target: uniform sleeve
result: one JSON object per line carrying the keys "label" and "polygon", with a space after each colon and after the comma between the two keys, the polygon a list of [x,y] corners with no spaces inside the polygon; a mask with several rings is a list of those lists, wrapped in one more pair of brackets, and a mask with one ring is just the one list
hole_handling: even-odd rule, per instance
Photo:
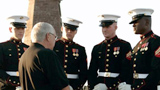
{"label": "uniform sleeve", "polygon": [[98,58],[96,56],[96,51],[95,46],[92,51],[91,58],[91,60],[88,73],[88,82],[90,90],[94,89],[93,88],[97,83],[97,77],[98,73],[97,75],[98,65],[97,66],[98,61],[97,63]]}
{"label": "uniform sleeve", "polygon": [[1,44],[0,45],[0,82],[2,82],[6,84],[6,82],[9,77],[9,76],[4,69],[5,68],[5,64],[4,57],[3,48]]}
{"label": "uniform sleeve", "polygon": [[122,56],[121,68],[120,77],[121,82],[125,82],[129,83],[130,77],[128,74],[131,72],[131,67],[130,69],[131,65],[131,49],[132,49],[130,44],[129,43],[125,43],[127,44],[124,44],[122,52],[123,55]]}
{"label": "uniform sleeve", "polygon": [[85,50],[85,48],[80,49],[82,50],[81,55],[81,57],[79,63],[79,68],[80,72],[79,73],[79,77],[76,82],[75,82],[73,86],[76,86],[72,88],[76,89],[81,88],[82,88],[85,83],[87,79],[87,56]]}
{"label": "uniform sleeve", "polygon": [[151,90],[150,86],[157,86],[159,81],[160,81],[160,39],[159,38],[155,39],[153,42],[149,43],[152,45],[150,45],[151,49],[151,55],[153,56],[151,60],[151,69],[149,74],[145,80],[144,79],[145,84],[142,88],[142,90],[144,89],[148,89],[146,90],[150,89]]}
{"label": "uniform sleeve", "polygon": [[46,57],[47,55],[46,59],[42,58],[45,60],[42,61],[44,70],[45,73],[46,71],[46,74],[50,82],[52,87],[54,87],[53,90],[60,90],[65,87],[68,86],[68,80],[61,65],[60,64],[58,56],[52,51],[52,52],[45,53]]}

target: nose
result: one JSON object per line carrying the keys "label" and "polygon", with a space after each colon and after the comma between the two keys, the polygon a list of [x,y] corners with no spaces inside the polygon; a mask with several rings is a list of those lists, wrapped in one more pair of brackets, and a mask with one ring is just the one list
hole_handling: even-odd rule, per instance
{"label": "nose", "polygon": [[133,24],[133,28],[134,27],[137,25]]}

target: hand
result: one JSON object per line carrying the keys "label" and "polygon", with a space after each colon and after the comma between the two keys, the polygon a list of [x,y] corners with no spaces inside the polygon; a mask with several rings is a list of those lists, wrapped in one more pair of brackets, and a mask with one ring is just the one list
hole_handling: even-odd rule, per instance
{"label": "hand", "polygon": [[2,87],[4,86],[4,83],[0,82],[0,90],[1,88]]}
{"label": "hand", "polygon": [[131,90],[131,85],[130,84],[126,84],[126,82],[123,82],[118,85],[118,90]]}
{"label": "hand", "polygon": [[23,87],[20,86],[16,87],[16,90],[22,90],[22,88]]}
{"label": "hand", "polygon": [[100,83],[96,85],[95,85],[93,90],[107,90],[108,88],[107,87],[104,83]]}
{"label": "hand", "polygon": [[72,86],[69,85],[70,90],[73,90]]}

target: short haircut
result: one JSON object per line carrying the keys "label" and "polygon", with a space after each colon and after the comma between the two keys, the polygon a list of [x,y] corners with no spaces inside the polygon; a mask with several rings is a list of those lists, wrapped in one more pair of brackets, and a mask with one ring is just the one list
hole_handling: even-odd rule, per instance
{"label": "short haircut", "polygon": [[55,35],[56,37],[56,32],[52,25],[48,23],[44,22],[40,22],[35,25],[34,26],[31,33],[31,38],[32,42],[42,42],[44,40],[47,33],[51,33]]}

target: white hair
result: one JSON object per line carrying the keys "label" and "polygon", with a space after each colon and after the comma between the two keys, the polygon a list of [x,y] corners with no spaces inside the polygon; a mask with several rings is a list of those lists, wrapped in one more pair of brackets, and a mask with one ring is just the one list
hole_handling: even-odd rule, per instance
{"label": "white hair", "polygon": [[44,22],[40,22],[35,25],[34,26],[31,33],[31,38],[32,42],[42,42],[44,40],[47,33],[51,33],[55,35],[56,37],[56,32],[52,25],[48,23]]}

